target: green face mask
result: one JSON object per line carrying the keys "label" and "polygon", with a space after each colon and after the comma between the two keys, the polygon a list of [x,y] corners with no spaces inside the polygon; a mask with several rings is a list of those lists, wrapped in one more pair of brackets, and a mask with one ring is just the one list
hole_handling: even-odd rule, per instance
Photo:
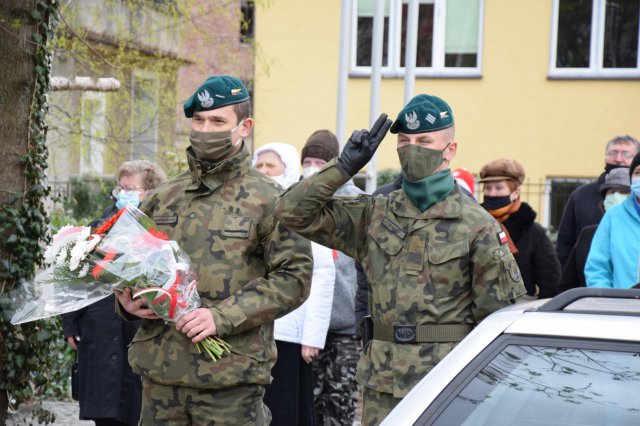
{"label": "green face mask", "polygon": [[443,150],[437,150],[421,147],[416,145],[410,144],[397,149],[402,170],[405,178],[410,181],[417,181],[433,174],[443,162],[443,153],[449,145],[448,143]]}
{"label": "green face mask", "polygon": [[232,141],[232,133],[242,124],[242,120],[234,129],[216,132],[199,132],[192,129],[189,139],[194,152],[198,159],[207,161],[213,163],[223,160],[242,139],[240,139],[234,144]]}

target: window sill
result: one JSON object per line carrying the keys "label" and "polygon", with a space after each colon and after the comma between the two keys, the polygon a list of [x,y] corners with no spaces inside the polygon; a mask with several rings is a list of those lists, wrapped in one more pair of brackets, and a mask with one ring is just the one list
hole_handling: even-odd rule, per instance
{"label": "window sill", "polygon": [[640,79],[640,69],[598,70],[568,69],[554,69],[549,71],[547,78],[549,80],[636,80]]}
{"label": "window sill", "polygon": [[[466,79],[482,79],[482,72],[478,69],[455,69],[437,70],[439,71],[431,70],[426,71],[416,69],[415,74],[415,78],[443,78]],[[349,73],[349,78],[371,78],[371,69],[352,69]],[[405,70],[399,70],[395,71],[391,70],[382,70],[381,77],[391,79],[395,78],[400,79],[405,78]]]}

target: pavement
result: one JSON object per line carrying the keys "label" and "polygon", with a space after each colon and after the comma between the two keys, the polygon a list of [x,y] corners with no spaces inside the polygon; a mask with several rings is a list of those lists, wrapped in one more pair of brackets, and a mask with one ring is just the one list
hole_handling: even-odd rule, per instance
{"label": "pavement", "polygon": [[[79,420],[79,405],[77,401],[72,402],[52,401],[43,401],[43,407],[55,414],[55,421],[50,425],[61,426],[80,426],[95,425],[94,421],[83,421]],[[33,407],[22,404],[17,412],[9,413],[5,426],[14,426],[32,424],[36,425],[39,424],[37,418],[33,417],[32,413]],[[359,402],[356,413],[356,418],[353,423],[353,426],[360,426],[361,408],[361,403]]]}
{"label": "pavement", "polygon": [[[79,420],[79,402],[44,401],[42,407],[52,412],[55,416],[55,421],[49,424],[60,426],[81,426],[94,425],[94,421],[83,421]],[[39,424],[37,419],[32,414],[33,406],[22,404],[17,412],[9,413],[6,424],[8,426],[32,424],[36,425]]]}

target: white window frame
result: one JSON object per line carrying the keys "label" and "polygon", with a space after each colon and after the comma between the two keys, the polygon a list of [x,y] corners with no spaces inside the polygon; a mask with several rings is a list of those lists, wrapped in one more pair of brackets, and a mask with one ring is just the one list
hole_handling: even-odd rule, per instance
{"label": "white window frame", "polygon": [[[101,175],[104,171],[104,161],[103,157],[106,132],[106,93],[100,92],[84,91],[81,96],[82,128],[80,150],[80,154],[79,171],[80,175],[87,174]],[[86,106],[86,102],[95,102],[98,106],[97,110],[91,111],[91,117],[86,116],[89,112]]]}
{"label": "white window frame", "polygon": [[605,21],[606,15],[605,11],[606,7],[606,0],[593,0],[591,27],[591,34],[589,68],[556,68],[559,4],[561,0],[553,0],[551,45],[550,52],[549,69],[548,78],[567,79],[635,79],[640,78],[640,36],[638,43],[638,51],[637,64],[636,68],[604,68],[602,64],[604,49]]}
{"label": "white window frame", "polygon": [[[484,6],[485,0],[479,0],[478,44],[477,61],[477,67],[445,67],[445,47],[447,0],[433,0],[434,6],[434,28],[432,54],[432,67],[415,67],[415,77],[441,77],[478,78],[482,77],[484,20]],[[388,66],[382,66],[382,77],[391,78],[403,78],[405,74],[405,68],[400,66],[401,62],[400,54],[401,50],[402,0],[390,0],[388,47]],[[353,0],[351,16],[350,71],[349,76],[354,77],[371,77],[371,66],[357,66],[357,35],[358,13],[358,0]]]}

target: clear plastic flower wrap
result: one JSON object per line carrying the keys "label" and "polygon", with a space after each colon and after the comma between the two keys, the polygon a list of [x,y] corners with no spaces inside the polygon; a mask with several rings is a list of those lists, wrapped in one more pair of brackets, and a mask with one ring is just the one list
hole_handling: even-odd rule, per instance
{"label": "clear plastic flower wrap", "polygon": [[[98,301],[112,294],[114,289],[123,290],[130,287],[134,298],[141,297],[146,300],[145,304],[164,320],[175,322],[184,314],[203,305],[197,290],[197,277],[192,271],[189,257],[177,244],[156,228],[155,222],[135,207],[127,206],[95,230],[88,227],[64,227],[54,237],[45,254],[45,261],[49,266],[35,277],[33,283],[24,283],[3,302],[6,311],[10,312],[13,325],[75,311]],[[228,345],[216,337],[209,337],[198,344],[215,360],[228,350]]]}

